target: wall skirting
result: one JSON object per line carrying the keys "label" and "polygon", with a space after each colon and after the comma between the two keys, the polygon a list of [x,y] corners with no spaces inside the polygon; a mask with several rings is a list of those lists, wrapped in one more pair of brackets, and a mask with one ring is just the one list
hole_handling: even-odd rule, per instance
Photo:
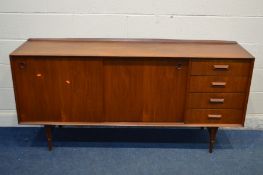
{"label": "wall skirting", "polygon": [[[15,110],[3,110],[5,111],[0,111],[0,127],[12,127],[23,126],[27,126],[25,125],[18,125],[17,121],[17,117],[16,112]],[[262,129],[263,131],[263,114],[247,114],[245,125],[245,127],[243,128],[236,128],[239,129]]]}
{"label": "wall skirting", "polygon": [[263,114],[247,114],[245,124],[245,128],[243,129],[263,129]]}
{"label": "wall skirting", "polygon": [[3,110],[5,111],[0,111],[0,127],[6,127],[15,126],[19,126],[17,122],[17,115],[15,110]]}

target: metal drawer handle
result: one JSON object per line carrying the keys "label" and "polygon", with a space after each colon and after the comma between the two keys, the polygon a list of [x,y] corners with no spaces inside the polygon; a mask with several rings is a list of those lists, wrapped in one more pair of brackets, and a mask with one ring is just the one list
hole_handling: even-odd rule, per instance
{"label": "metal drawer handle", "polygon": [[229,65],[213,65],[215,71],[216,70],[228,70],[229,69]]}
{"label": "metal drawer handle", "polygon": [[220,114],[208,114],[208,118],[211,119],[221,119],[222,117],[222,115]]}
{"label": "metal drawer handle", "polygon": [[225,87],[226,86],[226,82],[211,82],[212,86],[218,86]]}
{"label": "metal drawer handle", "polygon": [[224,98],[210,98],[210,103],[224,103]]}
{"label": "metal drawer handle", "polygon": [[36,76],[37,77],[42,77],[42,74],[41,73],[37,73]]}

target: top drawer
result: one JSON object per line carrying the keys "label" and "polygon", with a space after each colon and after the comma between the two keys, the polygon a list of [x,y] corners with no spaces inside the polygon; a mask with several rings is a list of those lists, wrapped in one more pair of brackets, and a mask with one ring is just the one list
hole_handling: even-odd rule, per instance
{"label": "top drawer", "polygon": [[191,71],[191,75],[230,75],[245,76],[249,74],[250,66],[250,61],[248,60],[241,61],[237,60],[225,60],[221,61],[215,60],[206,60],[202,61],[194,60],[192,62]]}

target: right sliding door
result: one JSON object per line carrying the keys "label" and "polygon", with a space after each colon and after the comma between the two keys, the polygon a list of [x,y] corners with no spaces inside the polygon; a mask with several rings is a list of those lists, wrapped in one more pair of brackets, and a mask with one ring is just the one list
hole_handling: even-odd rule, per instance
{"label": "right sliding door", "polygon": [[150,59],[146,60],[140,59],[114,59],[110,60],[104,61],[104,111],[106,122],[183,122],[185,98],[187,78],[188,64],[186,61],[165,59]]}

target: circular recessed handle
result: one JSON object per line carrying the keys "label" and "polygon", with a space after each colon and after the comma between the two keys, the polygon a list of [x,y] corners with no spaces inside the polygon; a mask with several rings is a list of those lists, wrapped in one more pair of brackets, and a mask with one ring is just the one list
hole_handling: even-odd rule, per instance
{"label": "circular recessed handle", "polygon": [[19,66],[20,69],[24,69],[26,67],[26,63],[24,62],[19,62],[18,66]]}
{"label": "circular recessed handle", "polygon": [[71,85],[71,81],[67,80],[64,82],[69,85],[70,83]]}
{"label": "circular recessed handle", "polygon": [[183,68],[183,64],[179,63],[177,63],[176,66],[177,69],[179,70]]}

